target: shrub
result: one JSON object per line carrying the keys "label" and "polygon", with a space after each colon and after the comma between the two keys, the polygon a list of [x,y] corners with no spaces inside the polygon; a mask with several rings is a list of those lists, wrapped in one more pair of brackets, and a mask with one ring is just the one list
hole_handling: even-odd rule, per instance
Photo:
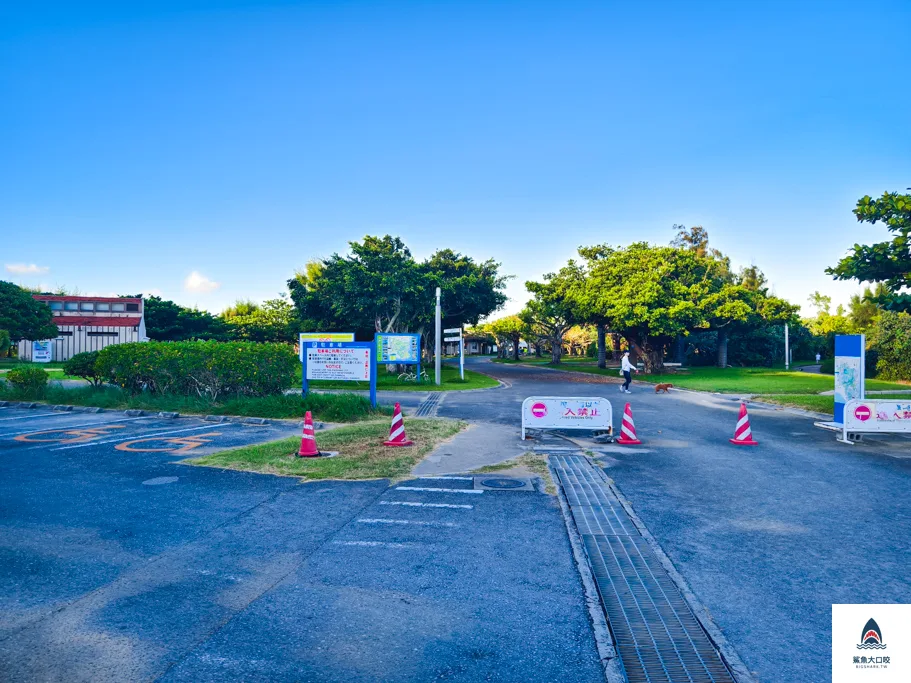
{"label": "shrub", "polygon": [[835,369],[835,362],[834,358],[830,357],[821,360],[820,367],[820,373],[825,374],[834,375]]}
{"label": "shrub", "polygon": [[87,380],[94,386],[98,386],[102,382],[102,378],[97,369],[98,351],[91,351],[76,354],[64,363],[63,367],[65,374],[72,376],[77,376]]}
{"label": "shrub", "polygon": [[4,358],[8,356],[10,351],[11,345],[11,340],[10,335],[8,331],[0,329],[0,358]]}
{"label": "shrub", "polygon": [[47,385],[49,375],[45,370],[35,367],[19,367],[10,370],[5,376],[10,385],[24,395],[31,397],[39,397],[43,392]]}
{"label": "shrub", "polygon": [[876,369],[880,378],[886,380],[911,380],[911,314],[889,311],[884,311],[877,320],[869,335],[871,346],[877,353]]}
{"label": "shrub", "polygon": [[205,341],[201,342],[148,342],[113,345],[100,351],[96,365],[97,371],[104,379],[133,393],[145,390],[152,393],[194,395],[214,400],[234,396],[265,396],[279,393],[293,385],[299,360],[290,346],[276,343],[230,342]]}

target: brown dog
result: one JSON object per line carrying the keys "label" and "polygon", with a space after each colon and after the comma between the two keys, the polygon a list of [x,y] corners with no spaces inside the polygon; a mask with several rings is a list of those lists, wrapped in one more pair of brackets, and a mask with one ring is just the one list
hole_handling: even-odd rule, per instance
{"label": "brown dog", "polygon": [[660,383],[655,386],[655,392],[656,394],[662,391],[668,394],[668,390],[674,386],[670,383]]}

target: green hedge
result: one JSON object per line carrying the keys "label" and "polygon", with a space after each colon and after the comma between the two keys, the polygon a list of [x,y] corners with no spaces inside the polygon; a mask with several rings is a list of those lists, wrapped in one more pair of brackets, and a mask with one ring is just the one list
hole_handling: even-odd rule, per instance
{"label": "green hedge", "polygon": [[5,375],[6,380],[25,397],[37,398],[41,396],[47,385],[49,376],[47,372],[41,368],[31,367],[21,367],[12,369]]}
{"label": "green hedge", "polygon": [[95,370],[108,382],[132,393],[146,391],[156,394],[178,394],[205,397],[212,400],[246,396],[264,396],[278,394],[293,385],[298,364],[298,358],[289,345],[269,343],[204,341],[200,342],[152,342],[132,343],[109,346],[99,352]]}

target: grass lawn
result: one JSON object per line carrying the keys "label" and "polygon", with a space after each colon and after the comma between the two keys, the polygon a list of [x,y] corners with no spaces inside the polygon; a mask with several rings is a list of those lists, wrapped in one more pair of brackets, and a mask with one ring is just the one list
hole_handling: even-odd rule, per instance
{"label": "grass lawn", "polygon": [[[434,371],[432,367],[426,367],[422,369],[421,382],[399,380],[397,374],[389,373],[382,367],[378,368],[377,385],[377,390],[422,391],[446,391],[491,388],[499,385],[497,380],[487,375],[465,369],[465,380],[460,379],[458,367],[444,364],[441,369],[441,384],[438,388],[434,383]],[[314,389],[369,390],[369,382],[310,381],[309,386]],[[300,386],[300,370],[299,368],[296,386]],[[414,369],[409,365],[409,372]]]}
{"label": "grass lawn", "polygon": [[465,423],[453,420],[408,418],[405,425],[408,438],[415,442],[414,447],[392,448],[381,445],[389,434],[389,420],[371,421],[316,433],[317,446],[323,451],[338,451],[340,455],[330,458],[296,458],[301,439],[297,437],[224,451],[200,458],[184,461],[188,464],[300,477],[310,480],[329,479],[369,479],[386,478],[398,480],[408,477],[413,466],[443,441],[450,438],[466,427]]}
{"label": "grass lawn", "polygon": [[16,368],[37,367],[47,371],[51,380],[70,379],[81,379],[81,378],[64,374],[63,369],[64,362],[34,363],[20,360],[16,358],[0,358],[0,376],[4,375],[10,370]]}
{"label": "grass lawn", "polygon": [[38,397],[22,395],[0,382],[0,400],[37,400],[55,404],[100,407],[115,410],[135,409],[192,414],[234,415],[278,419],[301,419],[307,410],[312,411],[314,419],[330,422],[353,422],[392,413],[389,408],[373,409],[365,397],[349,393],[339,394],[310,394],[304,399],[298,394],[248,398],[229,398],[216,402],[194,396],[141,394],[132,395],[116,387],[91,387],[69,388],[49,386]]}
{"label": "grass lawn", "polygon": [[794,407],[831,415],[834,414],[834,397],[830,395],[806,394],[768,394],[755,397],[761,401],[790,407]]}

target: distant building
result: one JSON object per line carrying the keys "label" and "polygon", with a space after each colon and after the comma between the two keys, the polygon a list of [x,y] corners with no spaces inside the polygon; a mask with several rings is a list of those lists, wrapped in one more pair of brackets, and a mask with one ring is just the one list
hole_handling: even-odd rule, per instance
{"label": "distant building", "polygon": [[[113,344],[147,341],[142,298],[118,298],[44,295],[32,295],[35,299],[47,304],[51,308],[59,333],[53,341],[53,361],[64,361],[81,352],[96,351]],[[22,340],[18,345],[19,359],[32,360],[32,340]]]}
{"label": "distant building", "polygon": [[[496,352],[496,347],[487,337],[466,335],[463,339],[466,355],[484,355],[491,354]],[[459,352],[459,344],[456,342],[444,342],[443,347],[443,351],[444,355],[457,355]]]}

